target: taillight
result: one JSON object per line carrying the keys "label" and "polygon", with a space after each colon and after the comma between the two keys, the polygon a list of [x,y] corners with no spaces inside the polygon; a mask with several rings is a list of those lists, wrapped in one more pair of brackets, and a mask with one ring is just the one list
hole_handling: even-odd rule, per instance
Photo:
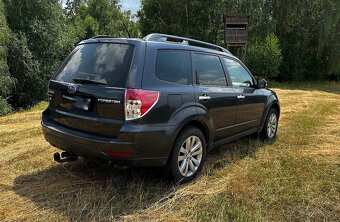
{"label": "taillight", "polygon": [[125,98],[125,119],[127,120],[136,119],[141,117],[147,113],[156,103],[158,101],[159,93],[160,92],[146,90],[134,89],[126,89]]}

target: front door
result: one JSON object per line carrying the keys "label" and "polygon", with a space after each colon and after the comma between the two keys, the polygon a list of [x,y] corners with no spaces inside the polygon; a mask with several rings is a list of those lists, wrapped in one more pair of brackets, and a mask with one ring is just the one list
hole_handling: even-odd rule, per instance
{"label": "front door", "polygon": [[231,82],[232,82],[234,91],[235,91],[237,98],[237,113],[236,117],[235,134],[239,133],[259,127],[261,123],[261,120],[266,100],[266,97],[262,94],[261,90],[256,88],[254,79],[250,73],[244,68],[242,64],[237,61],[230,58],[221,58],[225,66]]}

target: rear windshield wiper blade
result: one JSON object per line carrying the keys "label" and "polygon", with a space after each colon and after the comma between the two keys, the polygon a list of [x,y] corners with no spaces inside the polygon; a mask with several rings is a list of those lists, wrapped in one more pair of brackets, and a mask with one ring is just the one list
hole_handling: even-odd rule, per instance
{"label": "rear windshield wiper blade", "polygon": [[87,79],[73,78],[73,81],[76,83],[83,83],[94,84],[103,85],[107,85],[107,83],[99,81]]}

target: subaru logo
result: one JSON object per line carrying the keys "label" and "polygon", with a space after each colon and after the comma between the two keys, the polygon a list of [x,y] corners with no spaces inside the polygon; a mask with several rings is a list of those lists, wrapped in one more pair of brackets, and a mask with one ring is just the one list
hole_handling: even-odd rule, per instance
{"label": "subaru logo", "polygon": [[74,84],[68,86],[68,92],[71,93],[75,93],[77,89],[76,85],[72,85]]}

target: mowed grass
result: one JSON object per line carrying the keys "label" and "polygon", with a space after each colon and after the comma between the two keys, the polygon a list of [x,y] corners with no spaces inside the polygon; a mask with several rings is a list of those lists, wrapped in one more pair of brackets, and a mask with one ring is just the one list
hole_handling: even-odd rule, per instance
{"label": "mowed grass", "polygon": [[40,128],[40,117],[43,104],[26,112],[21,112],[0,118],[0,221],[186,221],[340,221],[340,83],[297,84],[274,84],[274,90],[279,94],[282,109],[277,140],[267,144],[251,138],[244,138],[209,152],[205,167],[199,178],[188,184],[180,185],[172,184],[163,177],[161,170],[152,168],[117,170],[107,165],[98,166],[85,160],[64,164],[53,163],[52,154],[57,150],[44,141]]}

